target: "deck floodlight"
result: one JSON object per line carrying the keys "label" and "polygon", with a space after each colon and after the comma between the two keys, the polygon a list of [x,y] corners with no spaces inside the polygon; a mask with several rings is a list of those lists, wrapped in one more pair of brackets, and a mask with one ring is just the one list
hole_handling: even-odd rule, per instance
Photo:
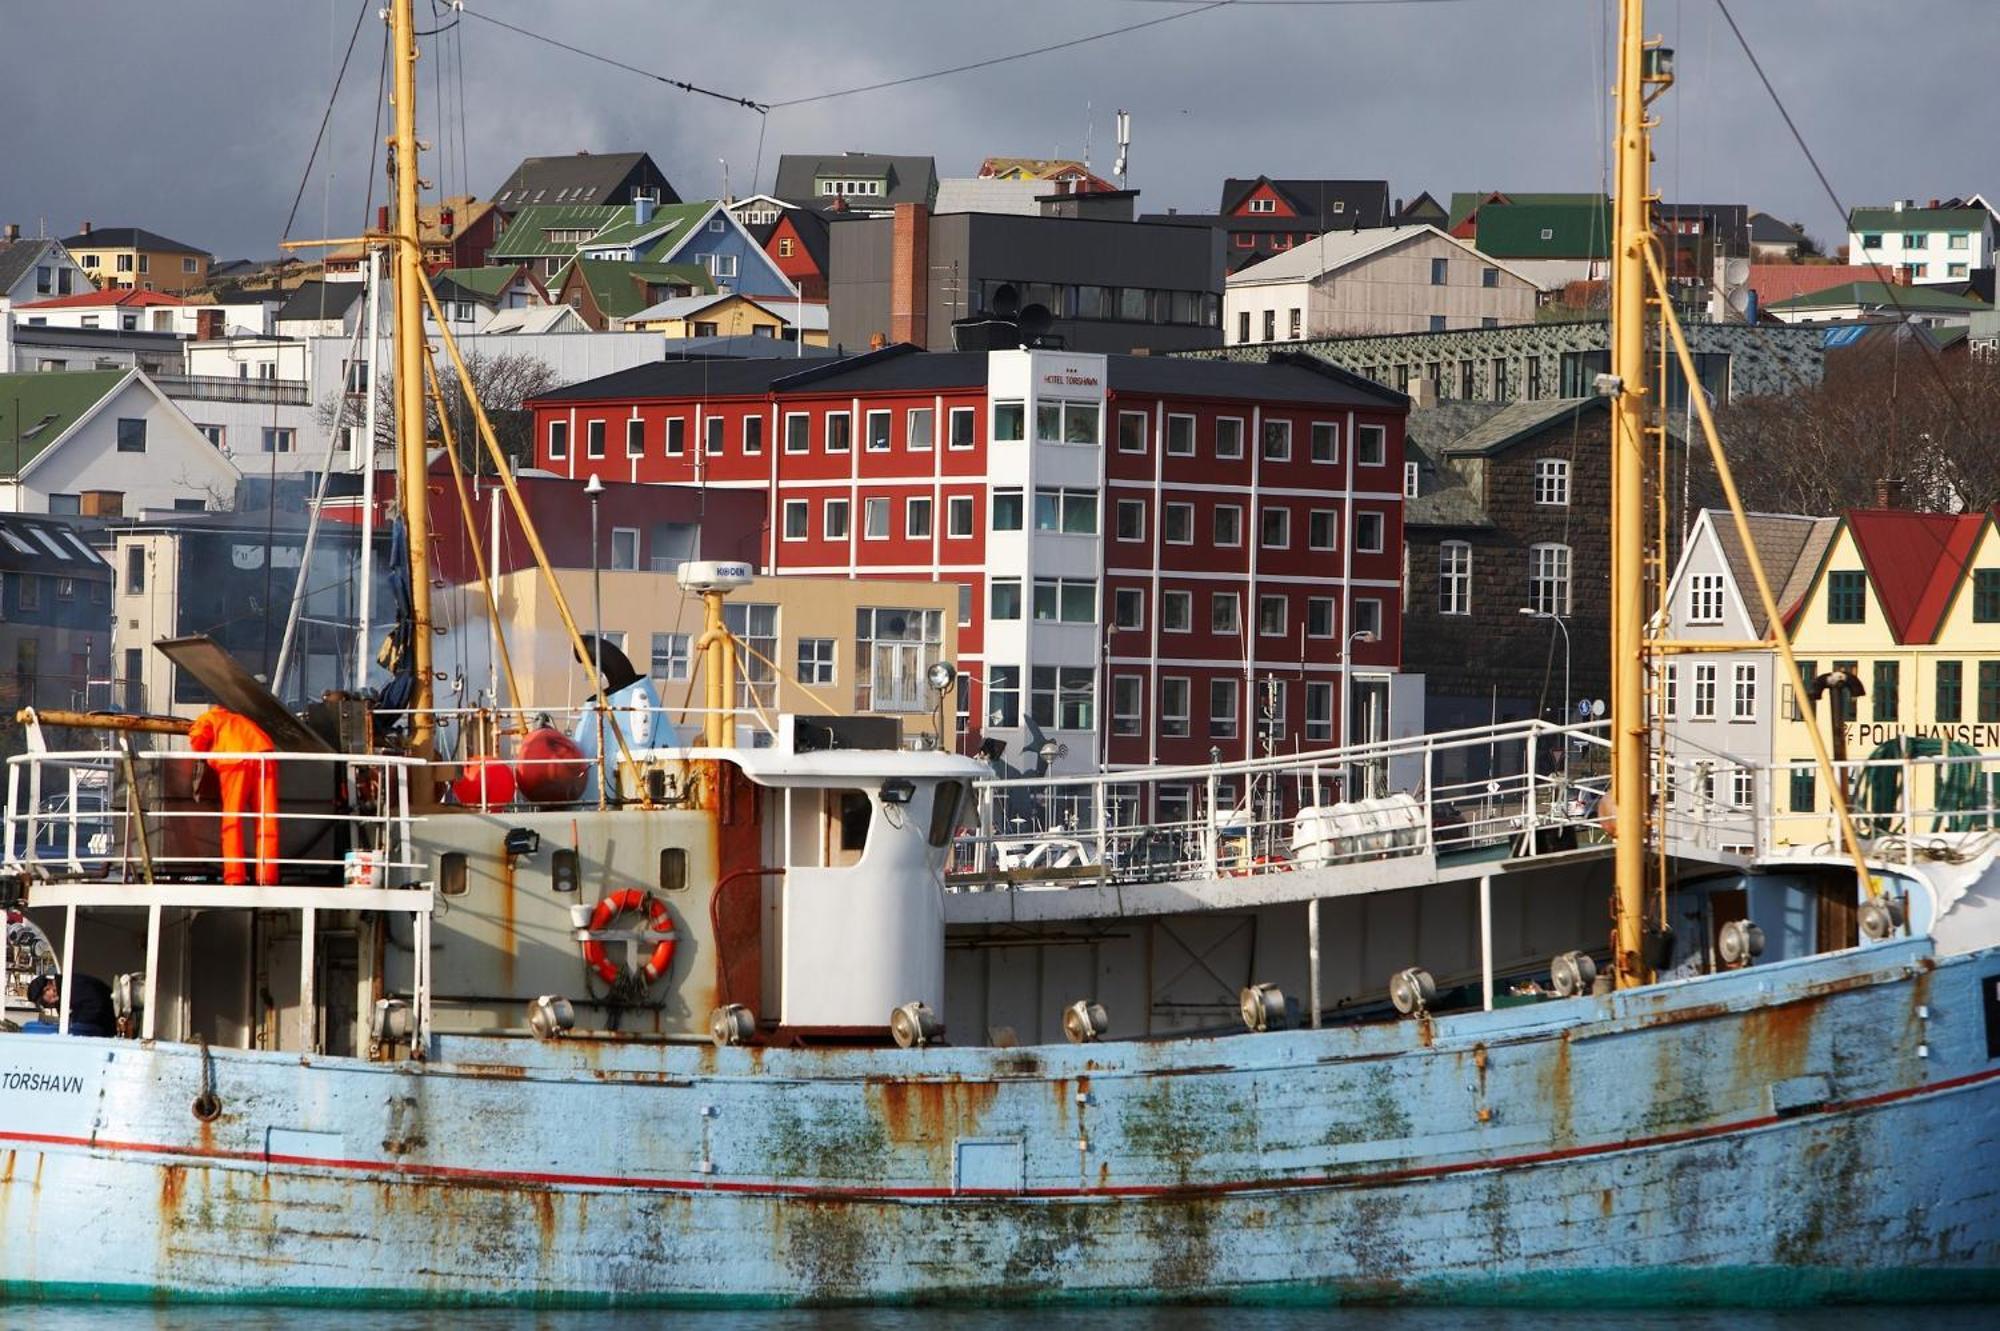
{"label": "deck floodlight", "polygon": [[890,1026],[892,1036],[901,1048],[922,1048],[942,1037],[944,1027],[931,1008],[921,1001],[912,1001],[899,1006],[891,1013]]}
{"label": "deck floodlight", "polygon": [[1718,937],[1718,950],[1724,963],[1731,968],[1747,965],[1764,951],[1765,937],[1761,928],[1748,919],[1737,919],[1723,926]]}
{"label": "deck floodlight", "polygon": [[1884,896],[1871,899],[1861,904],[1858,910],[1858,922],[1861,934],[1871,941],[1881,941],[1894,935],[1903,925],[1905,912],[1902,903],[1894,898]]}
{"label": "deck floodlight", "polygon": [[719,1048],[747,1044],[756,1034],[756,1017],[744,1004],[731,1003],[717,1008],[709,1016],[709,1031],[712,1042]]}
{"label": "deck floodlight", "polygon": [[1556,956],[1551,963],[1551,982],[1554,992],[1561,997],[1575,997],[1589,992],[1595,981],[1597,972],[1594,961],[1586,952],[1570,951]]}
{"label": "deck floodlight", "polygon": [[1239,1012],[1246,1028],[1253,1033],[1287,1029],[1291,1023],[1291,1014],[1289,1001],[1280,988],[1273,983],[1255,983],[1239,992]]}
{"label": "deck floodlight", "polygon": [[926,677],[932,689],[940,693],[948,693],[956,684],[958,673],[954,663],[941,660],[933,663],[927,670]]}
{"label": "deck floodlight", "polygon": [[1429,972],[1419,967],[1411,967],[1397,973],[1390,981],[1389,992],[1391,1003],[1399,1013],[1405,1016],[1418,1016],[1426,1013],[1435,1002],[1437,993],[1435,981]]}
{"label": "deck floodlight", "polygon": [[1104,1007],[1095,1001],[1085,999],[1077,1001],[1064,1010],[1063,1027],[1066,1038],[1072,1043],[1093,1043],[1101,1040],[1108,1028],[1108,1016]]}
{"label": "deck floodlight", "polygon": [[573,1006],[568,999],[560,995],[541,995],[528,1004],[528,1020],[530,1028],[536,1038],[545,1041],[559,1038],[564,1033],[574,1028],[575,1018]]}

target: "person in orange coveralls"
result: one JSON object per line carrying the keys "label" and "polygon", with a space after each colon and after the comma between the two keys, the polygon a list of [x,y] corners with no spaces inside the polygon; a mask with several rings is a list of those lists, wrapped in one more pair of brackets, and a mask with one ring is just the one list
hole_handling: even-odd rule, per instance
{"label": "person in orange coveralls", "polygon": [[[225,885],[247,885],[242,818],[254,795],[256,806],[256,873],[258,885],[276,885],[280,841],[277,822],[278,786],[276,764],[268,759],[248,757],[221,757],[207,760],[219,777],[223,811],[221,835]],[[197,752],[231,755],[271,753],[276,748],[269,736],[249,718],[213,705],[195,720],[188,736],[189,746]]]}

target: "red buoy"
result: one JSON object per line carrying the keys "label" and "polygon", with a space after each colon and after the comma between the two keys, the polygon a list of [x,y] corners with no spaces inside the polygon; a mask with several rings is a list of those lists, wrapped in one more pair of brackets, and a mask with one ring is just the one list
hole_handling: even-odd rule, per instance
{"label": "red buoy", "polygon": [[516,783],[521,796],[531,802],[544,804],[574,802],[582,797],[589,780],[589,762],[580,747],[568,737],[552,727],[542,727],[532,732],[523,740],[515,764]]}
{"label": "red buoy", "polygon": [[463,774],[451,784],[452,795],[465,807],[489,808],[509,804],[514,800],[517,785],[513,769],[501,758],[488,756],[471,759],[465,766]]}

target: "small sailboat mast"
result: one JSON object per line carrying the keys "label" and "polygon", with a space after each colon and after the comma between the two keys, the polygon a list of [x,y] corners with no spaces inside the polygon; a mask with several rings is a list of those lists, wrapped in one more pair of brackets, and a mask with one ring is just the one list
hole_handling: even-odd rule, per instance
{"label": "small sailboat mast", "polygon": [[387,162],[395,199],[392,281],[394,329],[398,492],[407,539],[412,618],[410,648],[415,685],[409,704],[412,711],[411,753],[429,758],[434,744],[430,535],[426,480],[427,468],[422,274],[418,200],[420,174],[415,101],[417,46],[412,0],[390,0],[393,132]]}

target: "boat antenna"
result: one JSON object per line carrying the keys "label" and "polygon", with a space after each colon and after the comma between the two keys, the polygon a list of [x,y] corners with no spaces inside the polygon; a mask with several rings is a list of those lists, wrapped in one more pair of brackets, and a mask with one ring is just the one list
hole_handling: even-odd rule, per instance
{"label": "boat antenna", "polygon": [[416,62],[419,58],[412,0],[389,0],[393,72],[393,137],[386,164],[394,193],[393,288],[398,489],[407,535],[412,616],[411,647],[415,687],[411,699],[410,751],[417,757],[430,758],[434,744],[430,531],[428,508],[423,308],[418,202],[421,175],[416,127]]}

